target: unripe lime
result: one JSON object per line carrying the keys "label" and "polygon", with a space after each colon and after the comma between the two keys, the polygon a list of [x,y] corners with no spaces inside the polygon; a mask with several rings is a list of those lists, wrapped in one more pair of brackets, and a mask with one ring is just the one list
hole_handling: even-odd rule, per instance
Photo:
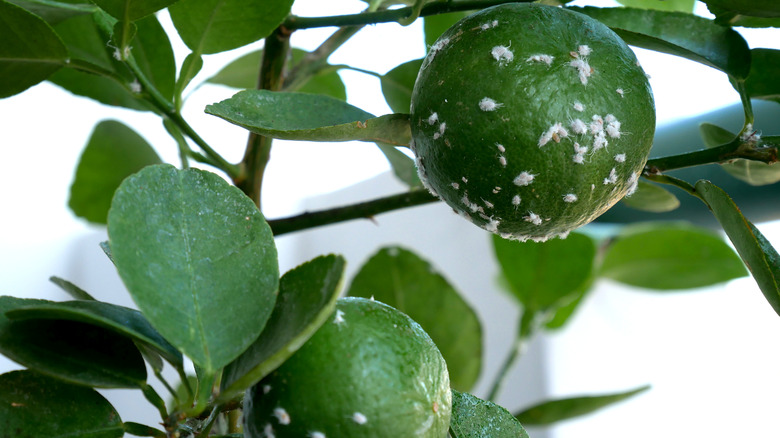
{"label": "unripe lime", "polygon": [[431,48],[420,69],[412,96],[411,121],[414,151],[421,179],[434,194],[479,226],[507,238],[542,241],[568,232],[595,219],[636,187],[637,180],[648,158],[655,127],[655,109],[649,83],[632,50],[607,26],[583,14],[552,6],[512,3],[488,8],[463,19],[445,32]]}
{"label": "unripe lime", "polygon": [[248,391],[244,400],[245,432],[247,437],[375,438],[420,437],[442,438],[447,436],[451,412],[451,395],[447,368],[439,350],[418,324],[396,309],[376,301],[360,298],[344,298],[339,300],[335,314],[308,342],[280,367]]}

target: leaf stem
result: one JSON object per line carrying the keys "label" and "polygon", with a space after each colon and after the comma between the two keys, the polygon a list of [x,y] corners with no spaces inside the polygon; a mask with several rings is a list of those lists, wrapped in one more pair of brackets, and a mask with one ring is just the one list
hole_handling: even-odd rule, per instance
{"label": "leaf stem", "polygon": [[370,219],[375,215],[398,209],[420,205],[440,200],[425,190],[417,189],[411,191],[374,200],[341,207],[313,212],[308,212],[295,216],[268,221],[274,235],[278,235],[350,220],[364,218]]}
{"label": "leaf stem", "polygon": [[[241,163],[239,174],[233,178],[234,184],[240,189],[261,209],[261,199],[262,183],[266,167],[269,160],[272,143],[272,138],[250,132],[244,156]],[[281,89],[283,84],[285,64],[290,50],[290,32],[280,25],[265,41],[258,82],[258,89],[277,91]]]}
{"label": "leaf stem", "polygon": [[687,182],[678,178],[663,174],[647,174],[647,173],[642,176],[651,181],[656,182],[662,184],[671,185],[679,188],[683,190],[691,195],[700,199],[707,204],[706,200],[697,192],[694,186]]}
{"label": "leaf stem", "polygon": [[167,408],[164,401],[154,389],[153,387],[145,383],[141,388],[143,394],[146,399],[153,405],[157,408],[160,415],[164,421],[168,416]]}
{"label": "leaf stem", "polygon": [[534,331],[536,322],[535,323],[536,316],[535,312],[524,311],[519,323],[517,335],[507,357],[498,372],[487,398],[488,401],[494,402],[499,394],[501,389],[505,383],[509,373],[512,367],[521,356],[527,346]]}
{"label": "leaf stem", "polygon": [[[337,16],[315,17],[307,17],[291,16],[284,21],[283,26],[291,30],[307,29],[312,28],[338,26],[336,27],[353,26],[392,22],[402,22],[415,14],[415,6],[410,6],[396,9],[384,10]],[[527,3],[534,0],[469,0],[467,1],[437,1],[426,4],[419,12],[420,17],[453,12],[481,9],[496,5],[507,3]]]}

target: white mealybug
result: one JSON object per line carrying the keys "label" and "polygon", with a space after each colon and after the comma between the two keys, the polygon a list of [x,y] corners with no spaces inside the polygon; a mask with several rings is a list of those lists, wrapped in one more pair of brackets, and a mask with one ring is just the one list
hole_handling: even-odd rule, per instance
{"label": "white mealybug", "polygon": [[543,147],[545,145],[551,140],[555,141],[556,143],[560,143],[560,139],[568,137],[568,131],[563,127],[561,123],[554,123],[540,138],[538,144],[539,147]]}
{"label": "white mealybug", "polygon": [[499,45],[492,48],[491,54],[499,63],[499,65],[503,65],[513,60],[513,54],[508,47]]}
{"label": "white mealybug", "polygon": [[344,312],[341,310],[336,310],[334,320],[333,322],[338,325],[339,325],[345,322],[344,316]]}
{"label": "white mealybug", "polygon": [[593,145],[594,151],[596,151],[600,149],[605,148],[608,146],[608,142],[606,138],[606,136],[603,131],[602,131],[597,134],[596,134],[594,138]]}
{"label": "white mealybug", "polygon": [[273,388],[269,385],[263,385],[262,389],[264,394],[268,394],[271,390]]}
{"label": "white mealybug", "polygon": [[569,62],[569,66],[570,66],[576,69],[581,83],[584,85],[587,85],[588,79],[591,75],[593,71],[591,67],[586,60],[579,58],[573,60]]}
{"label": "white mealybug", "polygon": [[142,90],[142,86],[136,79],[129,84],[129,86],[132,92],[137,94],[141,92]]}
{"label": "white mealybug", "polygon": [[264,428],[264,434],[266,438],[275,438],[275,436],[273,428],[271,424],[266,424]]}
{"label": "white mealybug", "polygon": [[501,188],[497,186],[498,187],[496,187],[491,191],[495,194],[498,194],[500,192]]}
{"label": "white mealybug", "polygon": [[494,208],[494,204],[486,200],[482,199],[482,200],[486,207],[491,209]]}
{"label": "white mealybug", "polygon": [[608,177],[603,180],[603,184],[606,185],[611,184],[615,184],[617,181],[617,176],[616,169],[612,168]]}
{"label": "white mealybug", "polygon": [[584,56],[588,56],[591,54],[592,50],[588,45],[581,45],[578,47],[578,51],[579,55]]}
{"label": "white mealybug", "polygon": [[637,174],[632,174],[629,178],[627,182],[628,184],[628,189],[626,195],[626,196],[630,196],[634,194],[638,188],[638,181],[639,175]]}
{"label": "white mealybug", "polygon": [[451,183],[451,186],[456,190],[460,189],[459,188],[459,184],[455,182]]}
{"label": "white mealybug", "polygon": [[513,183],[518,186],[526,186],[530,185],[533,181],[536,175],[532,174],[527,171],[522,171],[513,181]]}
{"label": "white mealybug", "polygon": [[481,99],[479,103],[479,108],[484,111],[493,111],[499,108],[504,105],[502,103],[498,103],[494,100],[488,97],[484,97],[486,98]]}
{"label": "white mealybug", "polygon": [[507,162],[506,158],[502,155],[503,156],[499,156],[499,162],[503,168],[507,166]]}
{"label": "white mealybug", "polygon": [[530,211],[527,217],[526,215],[523,219],[526,221],[531,223],[535,225],[540,225],[542,224],[542,220],[540,216]]}
{"label": "white mealybug", "polygon": [[549,55],[543,54],[537,54],[531,56],[527,58],[526,62],[530,62],[543,63],[547,65],[551,65],[554,59],[554,57]]}
{"label": "white mealybug", "polygon": [[512,199],[512,204],[515,206],[519,206],[521,202],[521,198],[519,195],[515,195]]}
{"label": "white mealybug", "polygon": [[433,57],[441,50],[450,42],[449,38],[444,38],[439,40],[431,47],[429,55]]}
{"label": "white mealybug", "polygon": [[607,124],[605,129],[608,135],[613,138],[620,138],[621,134],[620,130],[621,126],[621,122],[616,119],[614,115],[608,114],[604,120]]}
{"label": "white mealybug", "polygon": [[488,223],[484,226],[486,230],[494,233],[498,232],[498,226],[500,225],[500,221],[494,220],[495,219],[490,219]]}
{"label": "white mealybug", "polygon": [[563,197],[563,201],[569,203],[577,202],[578,198],[575,194],[570,194],[572,193],[564,195]]}
{"label": "white mealybug", "polygon": [[590,124],[590,130],[591,134],[596,135],[603,131],[603,127],[604,121],[599,115],[595,115],[593,116],[592,117],[592,121]]}
{"label": "white mealybug", "polygon": [[586,125],[583,121],[579,119],[576,119],[572,121],[571,126],[572,131],[576,134],[584,134],[588,131],[586,130],[588,129]]}
{"label": "white mealybug", "polygon": [[439,127],[439,133],[443,135],[446,129],[446,123],[444,122],[442,122]]}
{"label": "white mealybug", "polygon": [[617,162],[621,163],[625,162],[626,158],[626,154],[623,153],[615,155],[614,160]]}
{"label": "white mealybug", "polygon": [[505,152],[505,148],[502,144],[496,143],[496,147],[498,148],[499,152],[503,153]]}
{"label": "white mealybug", "polygon": [[356,423],[360,425],[366,424],[368,420],[365,415],[359,412],[355,412],[352,416],[352,420]]}
{"label": "white mealybug", "polygon": [[429,125],[434,125],[437,121],[438,123],[438,115],[436,112],[432,112],[432,113],[427,120],[427,121]]}
{"label": "white mealybug", "polygon": [[585,109],[583,104],[579,102],[575,102],[573,105],[573,109],[576,111],[581,112]]}
{"label": "white mealybug", "polygon": [[572,158],[574,163],[579,164],[583,164],[584,162],[584,157],[585,155],[588,151],[588,147],[584,147],[575,142],[574,145],[574,149],[575,153]]}
{"label": "white mealybug", "polygon": [[624,97],[624,90],[622,88],[618,88],[617,90],[616,88],[616,93],[620,95],[622,97]]}
{"label": "white mealybug", "polygon": [[465,176],[460,179],[465,183],[468,183],[468,180]]}
{"label": "white mealybug", "polygon": [[278,407],[274,409],[273,414],[278,420],[279,424],[284,425],[289,425],[291,421],[291,419],[289,415],[286,411],[286,410],[280,407]]}

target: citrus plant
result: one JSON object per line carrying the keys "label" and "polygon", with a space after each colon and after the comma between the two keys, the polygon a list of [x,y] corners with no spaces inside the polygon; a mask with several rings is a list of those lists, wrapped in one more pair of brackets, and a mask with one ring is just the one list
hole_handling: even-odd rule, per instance
{"label": "citrus plant", "polygon": [[[540,331],[562,328],[600,277],[656,291],[698,288],[751,273],[770,306],[780,314],[780,255],[723,189],[694,175],[711,163],[755,187],[780,182],[777,154],[780,138],[755,126],[752,99],[779,100],[780,51],[750,47],[733,26],[774,27],[780,24],[780,8],[773,2],[703,0],[715,19],[692,15],[694,1],[625,1],[626,7],[574,7],[564,1],[370,0],[358,14],[306,17],[291,14],[293,0],[0,0],[0,98],[19,94],[45,80],[100,103],[156,114],[180,149],[180,164],[164,164],[153,147],[124,122],[100,121],[87,141],[72,184],[69,208],[86,221],[107,226],[108,240],[101,245],[138,308],[99,301],[65,278],[51,279],[73,298],[63,302],[0,296],[0,352],[26,369],[0,375],[0,429],[19,436],[284,437],[523,437],[527,426],[546,425],[594,411],[647,390],[646,386],[600,396],[570,397],[509,410],[494,403],[525,343]],[[344,287],[345,257],[325,254],[280,274],[275,239],[279,235],[441,201],[486,231],[501,271],[500,282],[521,309],[515,341],[487,394],[470,394],[482,371],[482,331],[479,317],[445,276],[412,251],[393,245],[379,249]],[[408,190],[396,195],[285,218],[267,219],[259,203],[273,139],[333,142],[357,140],[378,146]],[[741,97],[745,123],[738,133],[707,123],[700,129],[707,149],[652,156],[655,110],[647,79],[628,44],[682,57],[722,71]],[[376,116],[345,102],[344,84],[328,58],[367,25],[389,22],[407,25],[423,19],[428,55],[379,75],[391,114]],[[205,112],[249,131],[244,157],[236,164],[207,143],[182,114],[187,94],[199,82],[205,55],[236,49],[263,40],[263,49],[237,59],[206,81],[246,90],[206,107]],[[654,221],[653,213],[674,210],[681,202],[674,193],[701,201],[722,227],[737,253],[713,231],[687,223]],[[158,425],[127,421],[96,389],[137,389],[160,414]],[[579,229],[616,205],[643,211],[646,222],[619,227],[605,239]],[[291,47],[292,34],[328,26],[336,30],[313,52]],[[158,15],[166,13],[190,53],[177,63]],[[163,368],[174,368],[180,382],[167,381]],[[691,178],[671,172],[687,167]]]}

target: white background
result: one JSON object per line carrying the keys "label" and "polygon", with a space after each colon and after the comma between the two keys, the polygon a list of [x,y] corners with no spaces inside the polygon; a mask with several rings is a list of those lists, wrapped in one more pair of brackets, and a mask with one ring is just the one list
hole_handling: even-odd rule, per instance
{"label": "white background", "polygon": [[[538,350],[547,366],[543,376],[512,376],[508,393],[500,401],[513,411],[521,407],[511,393],[522,393],[526,385],[540,385],[552,396],[618,391],[650,383],[653,391],[605,412],[554,427],[554,437],[716,437],[747,436],[757,438],[778,436],[774,421],[778,411],[780,352],[776,341],[780,322],[749,278],[703,291],[670,295],[654,294],[602,282],[566,331],[543,339],[544,347]],[[178,163],[176,147],[154,115],[101,106],[45,83],[0,103],[0,283],[0,294],[27,297],[68,298],[46,280],[51,275],[63,276],[81,285],[100,298],[127,306],[132,304],[96,244],[105,238],[105,231],[75,218],[66,207],[69,187],[81,151],[95,123],[106,118],[120,119],[143,135],[168,162]],[[276,142],[267,174],[263,203],[265,216],[272,218],[298,213],[303,199],[337,190],[387,171],[386,159],[369,143],[314,144]],[[654,88],[659,125],[708,111],[739,101],[723,73],[671,56],[636,50]],[[420,22],[404,28],[395,24],[369,26],[331,57],[331,61],[383,73],[405,61],[425,56]],[[202,112],[205,105],[230,97],[235,90],[205,84],[192,94],[185,108],[185,117],[209,143],[233,163],[241,159],[246,132]],[[465,291],[486,321],[486,333],[500,341],[488,341],[484,376],[475,392],[483,391],[504,354],[513,322],[496,325],[489,310],[497,310],[506,298],[488,294],[474,298],[479,291]],[[350,103],[377,115],[391,112],[384,102],[376,77],[343,70]],[[463,290],[471,286],[471,275],[459,267],[473,265],[475,260],[452,260],[451,248],[436,254],[436,245],[418,242],[424,254]],[[297,0],[294,12],[303,15],[329,15],[362,10],[360,1]],[[305,260],[310,253],[340,250],[336,247],[301,249],[293,239],[280,239],[280,267],[282,272]],[[231,60],[259,46],[205,57],[205,67],[194,83],[205,80]],[[780,48],[778,30],[740,30],[751,46]],[[292,45],[313,50],[333,29],[299,31],[292,36]],[[356,254],[349,267],[355,269],[372,249],[352,250],[350,238],[337,241],[344,254]],[[132,405],[140,399],[129,390],[111,398],[118,404]],[[467,227],[462,242],[487,239],[479,229]],[[179,64],[188,51],[172,32],[170,33]],[[489,259],[478,269],[487,273],[483,281],[491,284],[494,267]],[[155,417],[142,409],[123,418],[136,421]],[[777,227],[764,226],[769,238],[780,244]],[[0,372],[19,367],[0,357]],[[399,235],[383,235],[375,242],[400,240]],[[168,27],[169,20],[164,12],[159,18]],[[611,2],[593,1],[593,5],[608,6]]]}

